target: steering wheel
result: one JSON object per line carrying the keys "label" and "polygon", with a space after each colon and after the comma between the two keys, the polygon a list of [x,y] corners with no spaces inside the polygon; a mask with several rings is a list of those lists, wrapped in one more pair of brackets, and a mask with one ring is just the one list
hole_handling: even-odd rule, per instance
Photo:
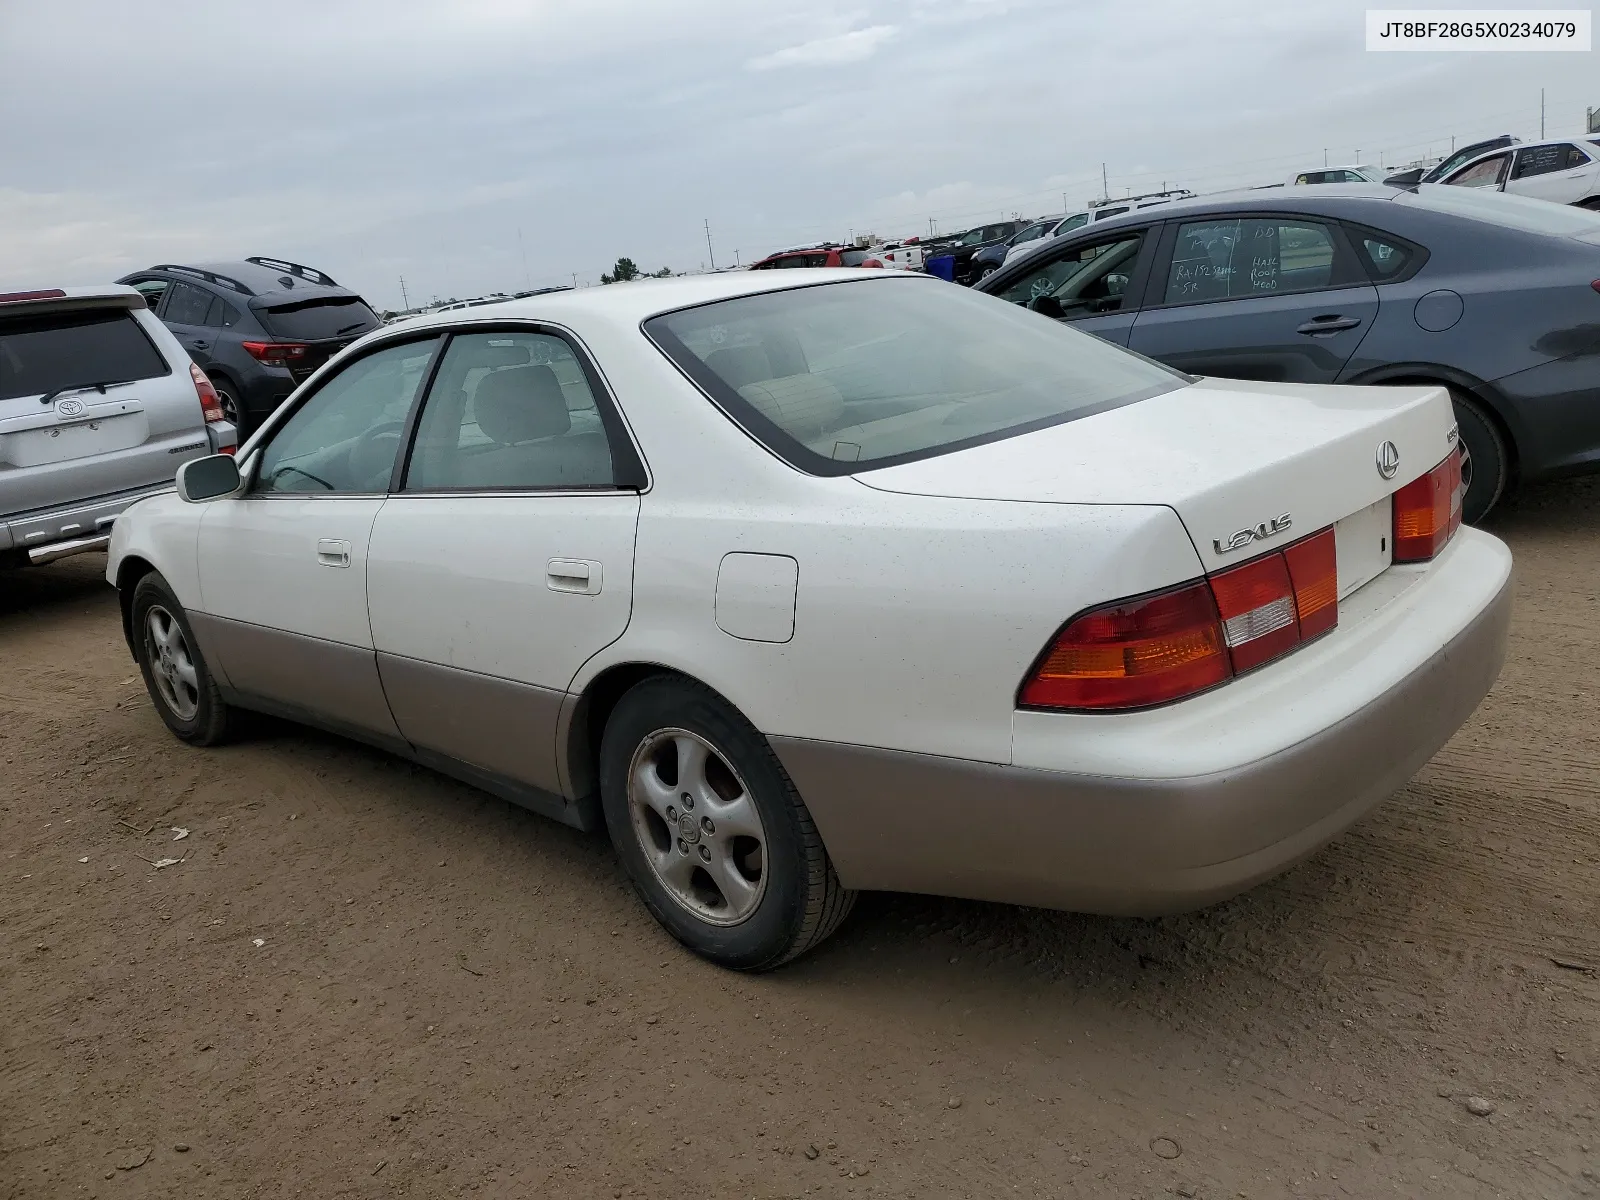
{"label": "steering wheel", "polygon": [[387,490],[388,474],[392,470],[405,422],[396,420],[379,424],[363,432],[349,449],[347,459],[352,478],[364,481],[382,474],[383,478],[373,480],[383,486],[378,490]]}

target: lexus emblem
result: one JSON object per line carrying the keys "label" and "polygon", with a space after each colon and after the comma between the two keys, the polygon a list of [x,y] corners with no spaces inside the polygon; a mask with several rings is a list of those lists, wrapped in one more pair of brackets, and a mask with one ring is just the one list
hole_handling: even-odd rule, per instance
{"label": "lexus emblem", "polygon": [[1378,448],[1376,455],[1376,468],[1381,477],[1386,480],[1393,478],[1399,469],[1400,459],[1398,449],[1392,441],[1385,440]]}
{"label": "lexus emblem", "polygon": [[70,418],[82,415],[85,410],[85,404],[82,400],[68,398],[57,401],[56,410],[60,416]]}

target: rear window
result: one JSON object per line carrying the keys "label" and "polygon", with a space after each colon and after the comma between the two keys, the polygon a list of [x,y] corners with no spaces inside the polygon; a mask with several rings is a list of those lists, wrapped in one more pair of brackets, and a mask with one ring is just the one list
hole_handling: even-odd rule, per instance
{"label": "rear window", "polygon": [[852,250],[840,252],[841,265],[848,267],[857,267],[873,256],[867,250]]}
{"label": "rear window", "polygon": [[729,300],[652,318],[644,328],[661,349],[747,431],[787,462],[813,475],[840,475],[941,454],[1073,420],[1181,387],[1188,377],[1039,315],[960,289],[912,280],[885,279],[804,287]]}
{"label": "rear window", "polygon": [[1492,191],[1483,192],[1453,185],[1430,185],[1397,193],[1395,203],[1411,205],[1430,211],[1493,223],[1527,232],[1561,236],[1581,236],[1600,228],[1600,215],[1574,206],[1552,203],[1544,200]]}
{"label": "rear window", "polygon": [[280,338],[311,341],[341,337],[355,337],[380,325],[377,315],[357,296],[333,296],[316,298],[262,308],[259,313],[263,324],[271,334]]}
{"label": "rear window", "polygon": [[120,309],[0,317],[0,400],[42,395],[61,389],[146,379],[171,374],[168,364],[128,310]]}

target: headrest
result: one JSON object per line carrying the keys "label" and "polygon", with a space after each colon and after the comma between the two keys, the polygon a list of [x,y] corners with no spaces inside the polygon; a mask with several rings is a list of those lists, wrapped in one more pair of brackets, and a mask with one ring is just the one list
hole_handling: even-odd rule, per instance
{"label": "headrest", "polygon": [[764,348],[759,345],[743,345],[720,349],[712,352],[704,358],[706,365],[729,386],[738,390],[749,384],[770,379],[775,375]]}
{"label": "headrest", "polygon": [[844,406],[842,395],[833,384],[816,375],[800,374],[748,384],[738,389],[740,395],[765,416],[793,436],[802,438],[825,430],[834,425],[842,414]]}
{"label": "headrest", "polygon": [[560,435],[569,431],[571,424],[564,394],[551,368],[544,365],[524,365],[491,372],[479,379],[474,396],[474,415],[481,431],[497,443],[509,445]]}

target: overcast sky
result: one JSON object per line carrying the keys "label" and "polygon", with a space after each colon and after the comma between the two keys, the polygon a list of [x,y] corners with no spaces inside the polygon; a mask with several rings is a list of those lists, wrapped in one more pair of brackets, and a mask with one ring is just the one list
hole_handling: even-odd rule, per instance
{"label": "overcast sky", "polygon": [[1375,54],[1364,51],[1364,2],[1258,0],[326,0],[246,4],[220,0],[0,0],[0,286],[97,282],[155,263],[273,255],[321,267],[381,307],[400,307],[402,275],[412,302],[595,278],[622,254],[649,268],[699,269],[708,259],[703,221],[709,220],[719,266],[806,239],[951,230],[1014,213],[1041,215],[1099,194],[1102,161],[1113,192],[1271,182],[1324,159],[1394,163],[1502,131],[1537,138],[1543,86],[1550,137],[1580,131],[1587,106],[1600,106],[1600,59],[1594,54]]}

